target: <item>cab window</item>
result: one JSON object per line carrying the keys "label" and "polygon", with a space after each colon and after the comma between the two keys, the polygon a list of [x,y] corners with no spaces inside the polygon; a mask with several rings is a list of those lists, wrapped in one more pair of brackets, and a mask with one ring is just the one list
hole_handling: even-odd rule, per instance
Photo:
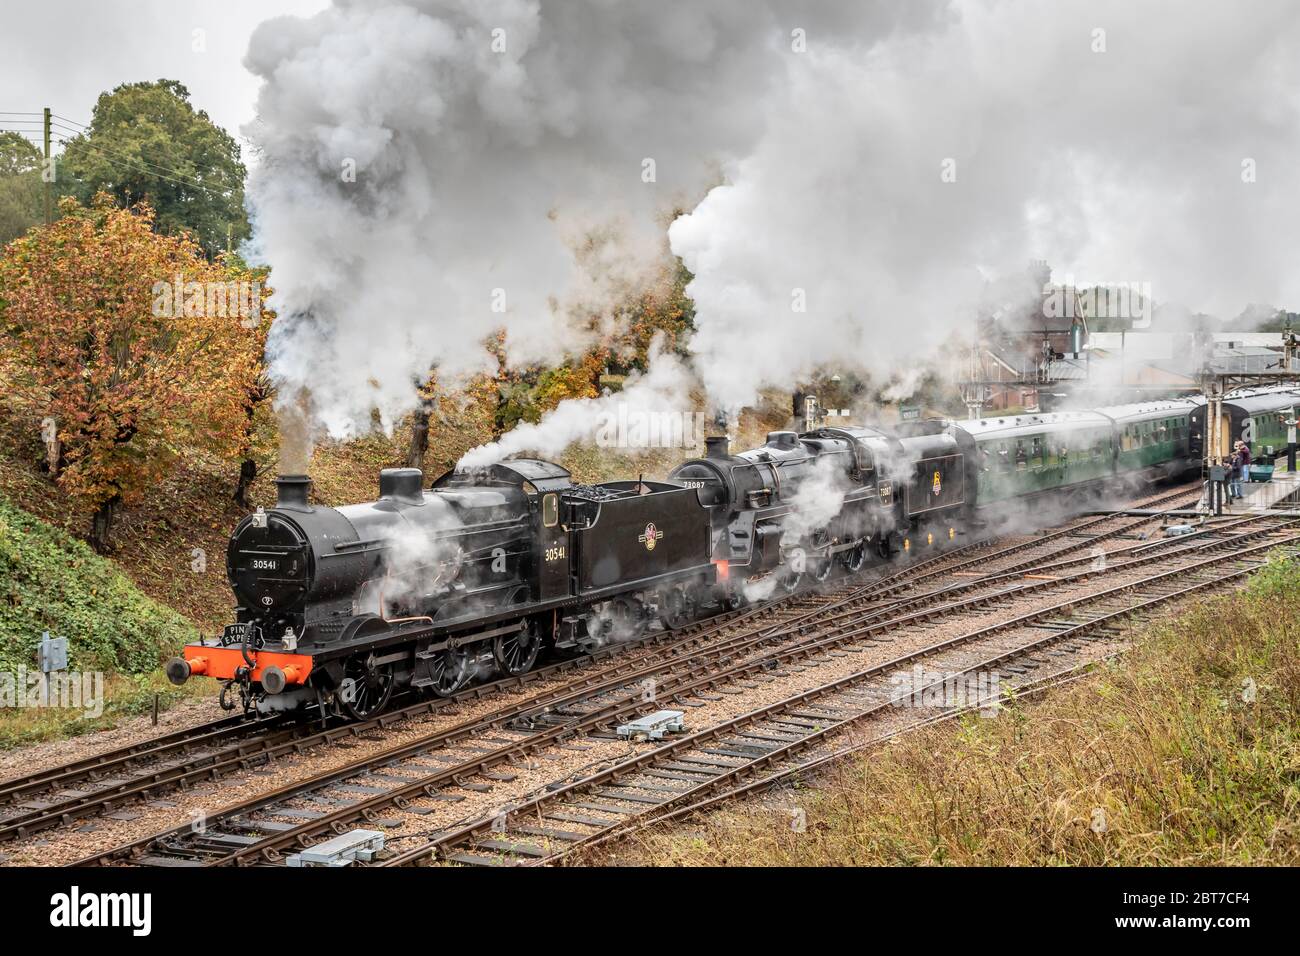
{"label": "cab window", "polygon": [[543,523],[546,528],[554,527],[558,522],[558,494],[551,493],[543,496],[542,503],[542,513]]}
{"label": "cab window", "polygon": [[860,443],[854,442],[854,451],[857,468],[863,472],[870,472],[873,466],[870,453],[867,448]]}

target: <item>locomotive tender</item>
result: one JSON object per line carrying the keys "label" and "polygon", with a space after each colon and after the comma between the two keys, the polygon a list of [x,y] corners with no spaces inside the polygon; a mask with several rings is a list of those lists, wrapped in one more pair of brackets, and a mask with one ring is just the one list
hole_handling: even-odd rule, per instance
{"label": "locomotive tender", "polygon": [[[920,547],[950,540],[1000,511],[1042,496],[1068,494],[1074,501],[1119,479],[1154,481],[1181,476],[1199,468],[1204,404],[1185,400],[951,422],[916,422],[890,432],[866,426],[771,432],[762,446],[732,455],[726,438],[709,438],[704,457],[685,461],[664,481],[635,480],[577,486],[563,467],[536,459],[510,459],[483,469],[447,472],[426,489],[418,469],[384,469],[377,501],[335,508],[309,504],[310,479],[300,475],[279,478],[277,504],[242,519],[228,544],[227,573],[237,602],[236,620],[221,636],[190,645],[166,667],[175,684],[197,674],[222,680],[222,706],[237,691],[246,710],[265,712],[309,709],[361,719],[377,713],[402,689],[451,695],[487,668],[515,676],[532,668],[542,652],[578,653],[641,634],[655,621],[672,630],[699,616],[793,589],[807,576],[823,582],[837,564],[850,573]],[[1300,405],[1300,391],[1274,388],[1234,393],[1223,404],[1231,435],[1257,445],[1274,438]]]}

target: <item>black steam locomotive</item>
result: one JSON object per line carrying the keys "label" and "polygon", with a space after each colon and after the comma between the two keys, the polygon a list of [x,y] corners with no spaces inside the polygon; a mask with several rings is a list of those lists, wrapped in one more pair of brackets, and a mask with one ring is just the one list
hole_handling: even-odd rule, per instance
{"label": "black steam locomotive", "polygon": [[576,486],[565,469],[549,462],[519,458],[472,472],[445,474],[427,491],[417,469],[384,469],[377,501],[335,508],[309,504],[310,479],[293,475],[278,479],[278,502],[241,520],[228,544],[227,573],[237,601],[237,620],[220,637],[189,646],[166,666],[174,684],[199,674],[224,681],[222,706],[235,707],[230,695],[237,690],[245,708],[268,712],[316,706],[362,719],[384,708],[395,690],[410,688],[450,696],[489,665],[509,675],[529,671],[545,644],[561,652],[578,652],[637,635],[655,619],[672,628],[719,602],[708,513],[694,491],[676,484],[641,480]]}
{"label": "black steam locomotive", "polygon": [[837,559],[849,571],[861,570],[871,552],[887,557],[909,547],[913,533],[950,536],[967,506],[960,441],[946,433],[899,437],[871,429],[826,429],[809,433],[773,432],[762,447],[730,456],[725,438],[709,440],[707,457],[686,462],[665,482],[638,480],[577,486],[565,469],[543,460],[513,459],[482,469],[444,474],[427,491],[416,469],[385,469],[377,501],[337,508],[309,504],[310,479],[293,475],[278,479],[278,502],[241,520],[228,545],[227,572],[237,603],[237,619],[220,637],[193,644],[166,666],[169,679],[178,684],[197,674],[224,681],[222,704],[267,712],[316,708],[361,719],[383,710],[395,691],[410,689],[448,696],[488,669],[516,675],[531,669],[544,649],[571,654],[639,635],[655,621],[672,630],[697,617],[795,587],[806,574],[823,581]]}
{"label": "black steam locomotive", "polygon": [[967,435],[928,425],[899,436],[868,427],[823,428],[801,435],[789,430],[769,433],[763,446],[731,456],[726,438],[706,439],[706,457],[685,462],[672,472],[669,479],[695,489],[711,516],[715,557],[731,582],[731,602],[758,594],[795,590],[806,576],[824,582],[838,561],[849,572],[861,571],[871,554],[887,559],[910,547],[913,536],[922,534],[931,545],[937,535],[951,540],[974,500],[968,500],[963,443],[971,444]]}

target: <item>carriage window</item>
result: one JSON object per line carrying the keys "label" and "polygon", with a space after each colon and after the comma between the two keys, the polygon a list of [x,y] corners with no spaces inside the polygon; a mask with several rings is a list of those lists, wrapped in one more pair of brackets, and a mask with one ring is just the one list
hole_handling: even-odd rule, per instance
{"label": "carriage window", "polygon": [[548,528],[554,527],[558,522],[558,495],[553,493],[544,496],[542,502],[542,514],[544,526]]}

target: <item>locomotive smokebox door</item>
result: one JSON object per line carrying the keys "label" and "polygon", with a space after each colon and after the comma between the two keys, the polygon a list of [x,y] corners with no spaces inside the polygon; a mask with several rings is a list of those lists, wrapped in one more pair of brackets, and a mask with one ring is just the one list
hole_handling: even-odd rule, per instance
{"label": "locomotive smokebox door", "polygon": [[544,600],[565,596],[569,593],[569,572],[570,562],[568,534],[560,518],[560,494],[553,492],[543,493],[540,500],[537,566],[538,570],[538,600]]}

